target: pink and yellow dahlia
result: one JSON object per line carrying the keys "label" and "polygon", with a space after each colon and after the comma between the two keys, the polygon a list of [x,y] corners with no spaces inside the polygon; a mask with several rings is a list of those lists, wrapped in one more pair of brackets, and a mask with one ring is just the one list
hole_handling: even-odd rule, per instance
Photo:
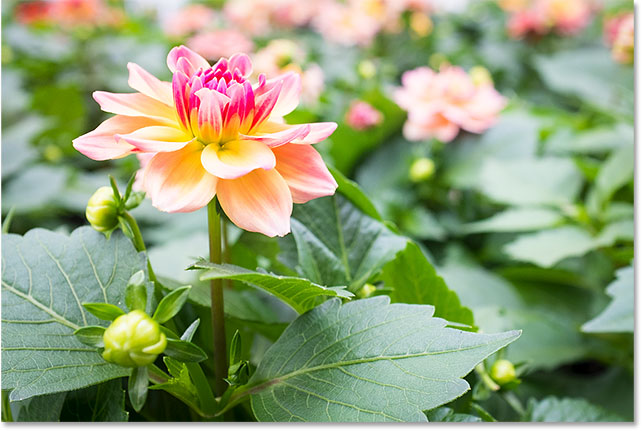
{"label": "pink and yellow dahlia", "polygon": [[383,114],[368,103],[360,100],[355,100],[350,105],[345,117],[345,120],[348,125],[354,129],[360,131],[369,129],[380,124],[383,119]]}
{"label": "pink and yellow dahlia", "polygon": [[632,64],[634,59],[634,14],[630,12],[609,18],[605,23],[605,38],[607,43],[612,49],[612,56],[615,61],[625,64]]}
{"label": "pink and yellow dahlia", "polygon": [[137,93],[117,94],[98,91],[93,96],[104,111],[116,114],[92,131],[74,140],[73,145],[78,151],[95,160],[115,159],[132,154],[147,154],[142,158],[145,162],[139,183],[157,209],[168,212],[190,212],[205,206],[216,196],[227,216],[240,228],[273,236],[282,236],[290,232],[290,219],[293,203],[303,203],[312,199],[333,194],[337,186],[319,154],[311,145],[326,139],[336,128],[336,123],[285,124],[281,118],[298,105],[300,86],[298,74],[290,73],[268,80],[262,74],[253,86],[248,79],[252,71],[251,60],[243,53],[220,59],[213,67],[202,57],[184,46],[171,49],[166,62],[173,75],[172,83],[161,81],[135,64],[129,63],[129,84]]}
{"label": "pink and yellow dahlia", "polygon": [[404,136],[410,140],[419,140],[436,138],[444,142],[450,142],[455,138],[461,129],[474,133],[482,133],[496,122],[499,112],[504,108],[506,101],[495,89],[490,79],[480,79],[465,72],[462,68],[454,66],[444,66],[437,73],[425,66],[405,72],[402,77],[402,87],[397,89],[394,94],[394,99],[399,106],[408,112],[408,117],[403,129]]}

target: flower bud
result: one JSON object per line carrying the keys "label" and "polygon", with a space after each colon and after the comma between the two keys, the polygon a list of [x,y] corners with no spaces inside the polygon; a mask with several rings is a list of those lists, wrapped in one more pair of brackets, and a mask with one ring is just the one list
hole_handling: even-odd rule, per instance
{"label": "flower bud", "polygon": [[374,77],[376,73],[376,67],[372,61],[368,60],[364,60],[359,63],[358,68],[358,72],[361,77],[365,79],[370,79]]}
{"label": "flower bud", "polygon": [[515,369],[513,365],[510,361],[503,359],[496,361],[492,366],[490,371],[490,375],[493,380],[500,385],[504,385],[508,383],[513,382],[516,378],[516,374]]}
{"label": "flower bud", "polygon": [[481,66],[476,66],[471,68],[469,73],[472,81],[475,86],[493,85],[493,81],[490,72],[485,67]]}
{"label": "flower bud", "polygon": [[114,197],[114,193],[112,187],[104,186],[97,189],[95,193],[91,197],[88,202],[86,210],[86,217],[93,228],[100,232],[108,232],[115,228],[118,224],[118,205]]}
{"label": "flower bud", "polygon": [[412,182],[418,183],[427,180],[433,176],[435,169],[435,164],[433,160],[429,158],[423,157],[415,160],[412,164],[410,168],[409,176]]}
{"label": "flower bud", "polygon": [[166,349],[167,340],[158,323],[141,310],[134,310],[115,319],[109,327],[105,330],[103,338],[105,349],[102,356],[106,361],[126,367],[138,367],[150,364]]}
{"label": "flower bud", "polygon": [[367,298],[371,296],[376,290],[375,286],[369,283],[366,283],[357,293],[357,297],[360,298]]}

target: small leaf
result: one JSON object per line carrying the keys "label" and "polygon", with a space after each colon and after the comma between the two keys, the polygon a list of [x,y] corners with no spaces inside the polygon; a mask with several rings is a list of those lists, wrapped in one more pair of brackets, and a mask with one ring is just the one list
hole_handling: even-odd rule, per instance
{"label": "small leaf", "polygon": [[145,310],[147,299],[147,290],[145,284],[145,275],[143,270],[140,270],[129,279],[125,295],[125,303],[130,311],[137,310]]}
{"label": "small leaf", "polygon": [[116,204],[120,207],[122,200],[116,181],[112,175],[109,175],[110,184],[113,191],[114,197]]}
{"label": "small leaf", "polygon": [[207,359],[207,354],[198,346],[190,342],[176,339],[168,338],[167,341],[167,346],[164,352],[164,354],[183,362],[200,362]]}
{"label": "small leaf", "polygon": [[129,379],[128,386],[129,399],[135,411],[139,412],[144,405],[147,397],[148,389],[148,371],[147,367],[137,367],[132,370],[132,373]]}
{"label": "small leaf", "polygon": [[634,332],[634,308],[635,304],[634,295],[634,269],[632,265],[617,271],[617,279],[607,286],[607,294],[613,298],[611,302],[598,316],[587,322],[582,327],[582,331],[589,333],[617,333]]}
{"label": "small leaf", "polygon": [[241,361],[242,348],[240,332],[237,329],[234,335],[230,344],[230,357],[229,362],[231,365],[236,364]]}
{"label": "small leaf", "polygon": [[200,319],[196,319],[184,332],[181,336],[180,339],[184,341],[191,342],[192,338],[198,328],[200,323]]}
{"label": "small leaf", "polygon": [[103,336],[106,328],[98,326],[89,326],[80,328],[73,333],[78,338],[80,342],[87,345],[99,348],[104,347]]}
{"label": "small leaf", "polygon": [[125,192],[122,199],[126,203],[132,191],[134,182],[135,182],[136,174],[132,174],[127,184]]}
{"label": "small leaf", "polygon": [[174,290],[162,299],[158,305],[154,314],[153,319],[162,324],[174,317],[181,309],[187,299],[191,286],[185,286]]}
{"label": "small leaf", "polygon": [[125,314],[124,311],[117,306],[112,304],[104,303],[83,303],[82,305],[84,308],[95,316],[102,320],[112,321],[121,315]]}

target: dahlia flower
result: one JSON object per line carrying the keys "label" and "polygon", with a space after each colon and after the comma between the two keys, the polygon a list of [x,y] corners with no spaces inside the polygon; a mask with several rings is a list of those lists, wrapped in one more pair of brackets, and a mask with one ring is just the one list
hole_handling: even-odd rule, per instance
{"label": "dahlia flower", "polygon": [[445,66],[438,73],[425,66],[405,72],[402,77],[402,87],[397,89],[393,95],[397,104],[409,113],[403,129],[404,136],[410,140],[421,140],[435,137],[444,142],[452,141],[459,132],[460,128],[473,133],[481,133],[493,125],[499,113],[505,105],[505,99],[495,90],[491,81],[476,82],[461,67]]}
{"label": "dahlia flower", "polygon": [[222,57],[228,57],[237,52],[249,52],[253,50],[254,46],[253,42],[242,33],[238,31],[230,29],[222,29],[199,33],[189,38],[186,44],[189,48],[206,58],[210,60],[217,60]]}
{"label": "dahlia flower", "polygon": [[351,127],[356,130],[366,130],[379,124],[380,124],[383,118],[381,112],[376,109],[371,105],[366,102],[357,100],[352,102],[346,114],[345,121]]}
{"label": "dahlia flower", "polygon": [[605,38],[608,45],[612,47],[612,55],[615,61],[625,64],[629,64],[633,63],[634,55],[634,17],[633,13],[627,13],[609,19],[605,24]]}
{"label": "dahlia flower", "polygon": [[73,145],[78,151],[95,160],[115,159],[131,154],[152,154],[151,158],[141,158],[146,162],[139,183],[157,209],[168,212],[190,212],[205,206],[216,196],[227,216],[240,228],[273,236],[282,236],[290,232],[290,218],[293,203],[303,203],[315,198],[333,194],[337,186],[318,152],[310,145],[322,141],[336,129],[336,123],[320,123],[288,125],[282,121],[282,116],[292,111],[298,104],[300,85],[298,74],[290,73],[267,80],[263,74],[253,86],[248,79],[252,71],[251,60],[243,53],[220,59],[213,67],[202,57],[184,46],[171,49],[166,62],[173,75],[172,83],[160,81],[136,64],[129,63],[129,84],[138,93],[118,94],[97,91],[93,96],[104,111],[116,114],[92,131],[74,140]]}
{"label": "dahlia flower", "polygon": [[563,35],[569,35],[576,34],[588,25],[595,8],[594,2],[590,0],[532,0],[512,1],[500,0],[499,5],[511,13],[508,23],[508,34],[514,38],[520,38],[529,34],[542,35],[554,31]]}

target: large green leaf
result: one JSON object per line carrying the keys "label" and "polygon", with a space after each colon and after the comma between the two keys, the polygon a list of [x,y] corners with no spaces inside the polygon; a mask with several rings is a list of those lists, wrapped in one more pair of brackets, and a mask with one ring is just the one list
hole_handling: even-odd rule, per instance
{"label": "large green leaf", "polygon": [[468,383],[461,378],[470,372],[474,366],[491,354],[519,337],[518,330],[497,334],[478,334],[447,328],[445,320],[433,317],[434,307],[424,305],[390,304],[389,298],[380,296],[371,299],[355,301],[342,305],[338,299],[333,299],[301,316],[290,325],[276,343],[271,346],[245,389],[251,396],[252,408],[258,420],[265,421],[332,421],[339,422],[408,421],[425,422],[426,418],[422,411],[432,409],[460,396],[469,389]]}
{"label": "large green leaf", "polygon": [[536,207],[519,207],[517,208],[510,208],[489,218],[482,220],[465,224],[460,227],[461,231],[466,234],[486,232],[516,232],[537,230],[552,227],[562,222],[564,218],[560,212],[551,209]]}
{"label": "large green leaf", "polygon": [[395,259],[386,264],[383,269],[382,277],[386,286],[394,288],[390,295],[393,302],[434,305],[435,309],[434,315],[450,321],[472,326],[474,322],[472,311],[462,305],[456,293],[448,288],[445,282],[437,273],[416,244],[409,242],[406,249],[398,253]]}
{"label": "large green leaf", "polygon": [[84,345],[72,333],[81,326],[107,324],[87,312],[82,306],[82,302],[106,302],[124,307],[124,291],[130,276],[145,267],[145,258],[135,250],[129,239],[116,232],[109,241],[101,234],[88,227],[81,227],[68,236],[41,229],[30,230],[24,237],[12,234],[2,236],[2,389],[13,389],[10,396],[12,400],[19,400],[38,395],[77,389],[129,374],[129,369],[106,363],[95,350]]}
{"label": "large green leaf", "polygon": [[292,307],[297,313],[302,313],[314,307],[325,297],[339,296],[345,298],[353,297],[353,294],[340,288],[329,288],[318,285],[303,278],[284,276],[252,271],[231,264],[218,264],[202,261],[193,265],[191,269],[206,269],[207,271],[200,276],[201,280],[223,279],[238,280],[264,290],[280,299]]}
{"label": "large green leaf", "polygon": [[540,401],[532,400],[529,402],[528,411],[524,420],[531,422],[615,422],[624,421],[621,417],[589,402],[580,398],[565,398],[561,399],[554,397],[548,397]]}
{"label": "large green leaf", "polygon": [[634,332],[634,272],[633,265],[617,271],[617,279],[610,284],[607,288],[607,292],[613,299],[611,303],[597,316],[582,326],[582,331],[592,333],[617,332]]}
{"label": "large green leaf", "polygon": [[291,221],[293,234],[296,244],[299,269],[303,276],[315,283],[326,286],[348,286],[350,290],[360,287],[384,264],[406,245],[406,238],[394,233],[386,226],[380,222],[363,214],[357,207],[341,195],[337,194],[333,196],[317,199],[295,207]]}

